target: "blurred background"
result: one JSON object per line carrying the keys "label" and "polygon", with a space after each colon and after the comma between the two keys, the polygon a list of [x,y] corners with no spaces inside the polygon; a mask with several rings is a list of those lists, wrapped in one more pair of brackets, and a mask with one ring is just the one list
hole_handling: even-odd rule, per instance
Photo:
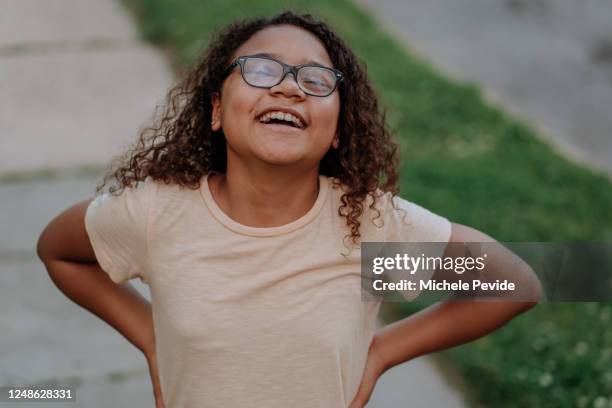
{"label": "blurred background", "polygon": [[[0,386],[69,385],[77,387],[77,402],[66,406],[101,407],[116,406],[151,407],[153,400],[146,363],[142,354],[102,321],[72,303],[55,288],[35,254],[36,241],[44,226],[56,215],[76,202],[92,196],[111,159],[131,145],[167,90],[200,53],[214,30],[238,18],[272,14],[286,8],[313,13],[335,28],[366,65],[402,148],[401,195],[457,222],[474,226],[501,241],[612,241],[612,3],[598,0],[348,0],[297,2],[230,0],[3,0],[0,15],[0,231]],[[612,407],[612,352],[611,305],[606,303],[545,303],[484,339],[395,367],[382,376],[368,407]],[[422,307],[417,303],[386,305],[381,316],[386,321],[402,318]],[[132,280],[138,290],[148,297],[146,286]]]}

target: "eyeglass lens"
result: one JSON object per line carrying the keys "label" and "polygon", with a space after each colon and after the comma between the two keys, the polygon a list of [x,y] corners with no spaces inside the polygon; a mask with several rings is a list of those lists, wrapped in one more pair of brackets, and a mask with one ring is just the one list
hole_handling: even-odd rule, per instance
{"label": "eyeglass lens", "polygon": [[[249,58],[244,62],[243,69],[243,74],[246,81],[253,86],[262,87],[271,87],[278,84],[283,74],[283,66],[277,62],[272,60],[260,58]],[[328,95],[335,89],[336,77],[333,71],[322,67],[310,66],[306,66],[299,69],[297,81],[299,85],[305,92],[313,95],[324,96]]]}

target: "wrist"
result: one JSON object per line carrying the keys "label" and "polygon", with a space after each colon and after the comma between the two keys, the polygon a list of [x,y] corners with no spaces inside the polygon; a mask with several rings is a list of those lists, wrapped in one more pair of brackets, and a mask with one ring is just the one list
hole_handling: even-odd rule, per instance
{"label": "wrist", "polygon": [[156,355],[155,345],[156,344],[152,343],[146,345],[141,348],[141,351],[147,360],[155,359]]}
{"label": "wrist", "polygon": [[379,334],[375,334],[370,345],[368,353],[373,363],[375,371],[377,372],[379,376],[385,372],[391,367],[388,360],[385,357],[383,350],[383,338]]}

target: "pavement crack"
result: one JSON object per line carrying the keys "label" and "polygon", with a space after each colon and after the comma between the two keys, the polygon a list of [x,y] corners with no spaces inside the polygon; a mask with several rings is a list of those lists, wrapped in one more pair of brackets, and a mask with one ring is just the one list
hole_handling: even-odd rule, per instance
{"label": "pavement crack", "polygon": [[149,378],[147,369],[145,367],[141,368],[137,368],[113,371],[95,375],[78,375],[53,377],[38,381],[33,382],[26,384],[14,384],[10,380],[8,386],[23,387],[73,387],[77,388],[86,385],[114,384],[127,382],[131,380],[143,378]]}
{"label": "pavement crack", "polygon": [[34,54],[39,55],[50,54],[73,53],[82,53],[109,50],[129,49],[145,46],[139,39],[114,39],[92,38],[83,40],[75,41],[32,42],[0,45],[0,57],[10,57]]}
{"label": "pavement crack", "polygon": [[21,263],[32,261],[38,259],[35,249],[21,250],[6,250],[0,249],[0,260],[2,264],[6,264]]}

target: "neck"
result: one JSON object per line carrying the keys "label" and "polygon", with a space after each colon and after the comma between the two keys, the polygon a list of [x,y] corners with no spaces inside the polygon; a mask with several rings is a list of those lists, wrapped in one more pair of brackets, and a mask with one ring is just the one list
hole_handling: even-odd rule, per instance
{"label": "neck", "polygon": [[209,186],[212,194],[219,207],[232,219],[244,225],[263,228],[281,226],[294,221],[305,215],[313,206],[319,194],[318,177],[318,168],[304,169],[289,169],[267,168],[249,169],[232,166],[228,163],[226,174],[222,174],[209,177]]}

